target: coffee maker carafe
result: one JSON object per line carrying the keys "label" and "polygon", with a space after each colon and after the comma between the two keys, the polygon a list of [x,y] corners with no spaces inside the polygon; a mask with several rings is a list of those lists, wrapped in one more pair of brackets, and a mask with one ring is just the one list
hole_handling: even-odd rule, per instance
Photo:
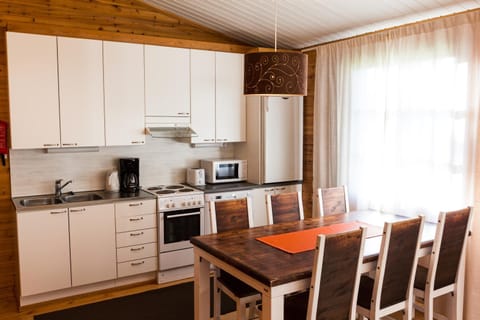
{"label": "coffee maker carafe", "polygon": [[139,175],[139,158],[124,158],[119,160],[120,164],[120,193],[136,193],[140,190]]}

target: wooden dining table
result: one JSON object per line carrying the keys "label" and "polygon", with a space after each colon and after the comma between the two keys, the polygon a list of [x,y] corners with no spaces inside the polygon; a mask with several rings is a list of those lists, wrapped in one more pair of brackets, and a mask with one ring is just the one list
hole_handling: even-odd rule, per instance
{"label": "wooden dining table", "polygon": [[[258,240],[258,238],[273,235],[282,234],[322,227],[356,222],[372,230],[378,229],[368,236],[365,242],[363,262],[361,272],[367,272],[374,270],[381,244],[381,235],[384,223],[406,219],[406,217],[381,213],[374,211],[352,211],[345,214],[339,214],[293,222],[275,224],[240,230],[194,237],[190,240],[194,248],[194,288],[195,320],[205,320],[210,319],[210,264],[226,271],[238,278],[262,293],[262,319],[269,319],[282,320],[285,295],[307,289],[310,284],[315,250],[310,250],[292,254],[284,251]],[[424,256],[430,254],[436,228],[436,223],[426,222],[423,229],[420,256]]]}

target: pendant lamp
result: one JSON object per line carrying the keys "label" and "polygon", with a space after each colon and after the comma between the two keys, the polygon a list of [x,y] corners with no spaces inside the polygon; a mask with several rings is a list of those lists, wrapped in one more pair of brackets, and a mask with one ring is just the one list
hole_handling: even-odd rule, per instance
{"label": "pendant lamp", "polygon": [[307,96],[307,68],[308,62],[307,55],[300,52],[290,51],[285,51],[277,52],[277,4],[275,0],[275,51],[271,51],[247,53],[244,60],[244,95],[275,96]]}

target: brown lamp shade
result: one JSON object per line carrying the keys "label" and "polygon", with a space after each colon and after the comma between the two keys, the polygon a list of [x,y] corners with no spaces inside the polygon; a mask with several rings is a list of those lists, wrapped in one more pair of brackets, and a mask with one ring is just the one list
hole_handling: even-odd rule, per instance
{"label": "brown lamp shade", "polygon": [[307,68],[308,60],[307,55],[299,52],[256,52],[246,54],[244,62],[244,95],[251,95],[278,96],[303,96],[307,95]]}

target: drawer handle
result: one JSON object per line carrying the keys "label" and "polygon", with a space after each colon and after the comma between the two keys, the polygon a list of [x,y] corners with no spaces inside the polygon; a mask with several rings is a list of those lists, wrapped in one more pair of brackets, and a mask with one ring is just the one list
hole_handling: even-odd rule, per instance
{"label": "drawer handle", "polygon": [[66,213],[66,210],[62,210],[64,211],[51,211],[50,214],[62,214]]}
{"label": "drawer handle", "polygon": [[135,144],[144,144],[144,141],[133,141],[130,143]]}
{"label": "drawer handle", "polygon": [[132,233],[130,233],[130,236],[140,236],[144,234],[143,230],[142,232]]}
{"label": "drawer handle", "polygon": [[79,212],[84,212],[87,210],[84,208],[80,208],[82,209],[70,209],[70,212],[76,213]]}
{"label": "drawer handle", "polygon": [[76,146],[79,144],[75,143],[62,143],[62,146]]}
{"label": "drawer handle", "polygon": [[44,147],[54,147],[59,146],[59,144],[43,144]]}
{"label": "drawer handle", "polygon": [[133,262],[132,261],[131,266],[137,266],[141,265],[145,263],[145,261],[140,261],[142,262]]}
{"label": "drawer handle", "polygon": [[144,204],[141,202],[139,203],[132,203],[128,205],[131,207],[136,207],[141,206]]}
{"label": "drawer handle", "polygon": [[143,220],[143,217],[139,217],[141,218],[130,218],[129,221],[134,222],[135,221],[139,221]]}
{"label": "drawer handle", "polygon": [[131,248],[130,251],[132,251],[132,252],[144,250],[144,246],[136,248]]}

